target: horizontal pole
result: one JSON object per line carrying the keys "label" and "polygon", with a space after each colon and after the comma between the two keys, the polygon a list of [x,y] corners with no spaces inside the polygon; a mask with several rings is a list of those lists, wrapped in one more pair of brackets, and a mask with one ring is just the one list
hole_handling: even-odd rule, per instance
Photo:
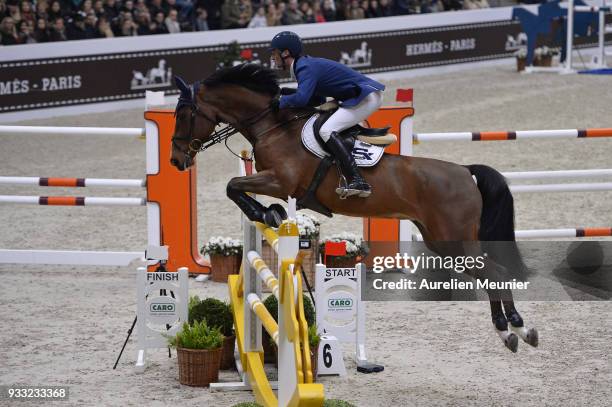
{"label": "horizontal pole", "polygon": [[577,12],[585,12],[589,13],[602,12],[610,11],[610,7],[606,6],[597,6],[579,5],[575,5],[574,7],[574,11]]}
{"label": "horizontal pole", "polygon": [[135,252],[87,251],[70,251],[48,250],[4,250],[0,249],[0,263],[19,264],[41,264],[64,265],[88,265],[111,266],[128,266],[135,260],[145,260],[145,252]]}
{"label": "horizontal pole", "polygon": [[40,126],[14,126],[0,125],[0,135],[8,135],[31,136],[39,135],[52,136],[72,135],[79,136],[109,136],[132,137],[139,137],[145,135],[145,129],[141,128],[122,128],[88,127],[62,127]]}
{"label": "horizontal pole", "polygon": [[524,230],[515,231],[516,238],[522,238],[526,239],[531,238],[564,238],[587,237],[601,237],[612,236],[612,228],[586,228],[564,229],[546,229]]}
{"label": "horizontal pole", "polygon": [[104,197],[81,197],[59,196],[52,197],[38,196],[26,196],[0,195],[0,203],[28,204],[56,206],[142,206],[146,205],[146,199],[142,198]]}
{"label": "horizontal pole", "polygon": [[250,307],[260,320],[261,320],[262,324],[270,336],[278,346],[279,333],[278,329],[278,325],[263,303],[257,295],[253,293],[248,294],[246,299]]}
{"label": "horizontal pole", "polygon": [[146,179],[115,179],[93,178],[69,178],[37,177],[16,177],[0,176],[0,184],[9,185],[32,185],[50,187],[136,187],[146,187]]}
{"label": "horizontal pole", "polygon": [[556,184],[546,184],[524,185],[511,185],[509,189],[513,192],[533,192],[531,193],[540,192],[585,192],[608,191],[612,191],[612,182],[602,182],[600,183],[578,183]]}
{"label": "horizontal pole", "polygon": [[589,138],[612,137],[612,128],[593,128],[584,130],[574,129],[548,130],[503,131],[495,132],[455,132],[433,133],[417,133],[413,135],[413,139],[418,142],[425,141],[498,141],[524,139],[545,139],[568,138]]}
{"label": "horizontal pole", "polygon": [[[515,237],[518,239],[547,238],[571,238],[594,237],[608,237],[612,236],[612,227],[600,227],[596,228],[573,228],[549,229],[515,230]],[[421,234],[416,234],[412,237],[417,241],[423,241],[423,238]]]}
{"label": "horizontal pole", "polygon": [[254,251],[247,252],[247,258],[252,267],[256,270],[258,275],[266,285],[272,292],[277,299],[279,299],[279,283],[277,278],[273,274],[269,268],[258,253]]}
{"label": "horizontal pole", "polygon": [[583,178],[605,176],[612,176],[612,169],[590,169],[588,170],[567,170],[545,171],[535,171],[513,172],[503,172],[502,175],[511,180],[527,180],[540,179],[563,178]]}
{"label": "horizontal pole", "polygon": [[255,226],[264,237],[268,243],[277,254],[278,252],[278,246],[279,238],[277,233],[270,227],[262,223],[255,222]]}

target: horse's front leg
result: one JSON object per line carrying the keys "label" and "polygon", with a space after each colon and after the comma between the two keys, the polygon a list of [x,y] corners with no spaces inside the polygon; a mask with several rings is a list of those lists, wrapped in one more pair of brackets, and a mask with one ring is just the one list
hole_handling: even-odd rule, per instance
{"label": "horse's front leg", "polygon": [[231,178],[228,184],[226,191],[228,197],[236,203],[249,220],[263,223],[269,226],[278,227],[287,216],[286,212],[282,205],[278,204],[272,204],[267,208],[247,193],[259,194],[274,197],[281,199],[286,198],[287,194],[283,190],[281,184],[272,171],[266,170],[249,176]]}

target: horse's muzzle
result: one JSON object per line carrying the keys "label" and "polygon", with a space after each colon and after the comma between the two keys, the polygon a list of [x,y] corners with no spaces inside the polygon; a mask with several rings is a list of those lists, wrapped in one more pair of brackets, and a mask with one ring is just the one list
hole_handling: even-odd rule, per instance
{"label": "horse's muzzle", "polygon": [[187,169],[192,166],[194,161],[192,157],[190,155],[186,154],[185,153],[185,157],[182,163],[177,159],[176,158],[172,158],[170,159],[170,163],[180,171],[183,171]]}

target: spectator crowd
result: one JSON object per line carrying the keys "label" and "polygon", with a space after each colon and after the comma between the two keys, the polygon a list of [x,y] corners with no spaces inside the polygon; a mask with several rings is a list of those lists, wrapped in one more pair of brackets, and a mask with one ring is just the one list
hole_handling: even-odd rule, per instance
{"label": "spectator crowd", "polygon": [[173,33],[238,28],[249,28],[360,19],[464,9],[489,8],[488,0],[32,0],[0,0],[0,45],[7,45],[85,39]]}

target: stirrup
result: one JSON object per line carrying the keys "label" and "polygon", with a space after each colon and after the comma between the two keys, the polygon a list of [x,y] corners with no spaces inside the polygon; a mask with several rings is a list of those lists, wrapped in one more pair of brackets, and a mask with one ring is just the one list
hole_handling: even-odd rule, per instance
{"label": "stirrup", "polygon": [[366,190],[350,188],[345,176],[340,174],[339,181],[339,185],[336,189],[336,193],[339,195],[340,199],[346,199],[352,196],[357,196],[361,198],[365,198],[371,195],[371,190]]}

